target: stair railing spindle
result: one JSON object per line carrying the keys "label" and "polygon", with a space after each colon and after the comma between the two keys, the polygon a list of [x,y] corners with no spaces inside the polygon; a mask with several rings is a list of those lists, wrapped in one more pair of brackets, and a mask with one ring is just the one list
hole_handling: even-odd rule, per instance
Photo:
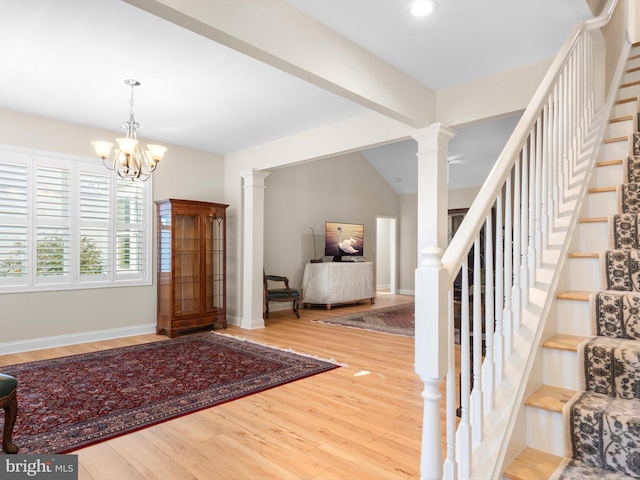
{"label": "stair railing spindle", "polygon": [[[566,71],[562,74],[562,84],[560,100],[561,115],[560,128],[561,135],[560,142],[561,151],[560,152],[560,162],[563,178],[563,182],[562,187],[565,195],[569,189],[569,179],[567,163],[569,146],[568,121],[568,105],[567,101],[568,81],[568,75]],[[563,196],[563,201],[567,198]]]}
{"label": "stair railing spindle", "polygon": [[529,297],[528,293],[529,289],[528,238],[529,214],[529,188],[528,165],[529,145],[527,140],[522,149],[522,165],[521,169],[522,173],[521,204],[521,282],[522,286],[521,291],[521,304],[523,308],[529,305]]}
{"label": "stair railing spindle", "polygon": [[559,126],[558,121],[558,87],[557,84],[554,88],[550,98],[551,106],[550,124],[551,132],[551,158],[550,158],[552,174],[552,184],[553,212],[554,218],[559,218],[559,203],[560,199],[559,184],[561,181],[561,172],[559,172],[558,152],[559,146],[558,136],[558,131]]}
{"label": "stair railing spindle", "polygon": [[484,261],[485,269],[485,291],[484,295],[485,307],[485,335],[486,351],[485,358],[483,362],[483,376],[484,410],[485,414],[490,412],[494,406],[495,372],[494,339],[494,324],[495,320],[494,309],[494,296],[493,241],[493,230],[492,213],[490,212],[485,221],[485,257]]}
{"label": "stair railing spindle", "polygon": [[555,219],[557,218],[555,214],[553,187],[553,139],[553,112],[550,98],[545,105],[545,119],[546,125],[545,136],[545,162],[546,166],[545,181],[546,182],[545,189],[546,193],[547,215],[548,232],[555,232],[556,228]]}
{"label": "stair railing spindle", "polygon": [[548,163],[548,151],[549,143],[547,139],[549,125],[548,122],[548,104],[545,105],[541,114],[542,130],[540,137],[541,171],[541,185],[540,189],[541,195],[540,199],[541,205],[541,247],[543,251],[548,248],[548,236],[550,227],[549,220],[549,214],[548,189],[549,183],[548,178],[549,174]]}
{"label": "stair railing spindle", "polygon": [[467,259],[465,258],[462,265],[461,312],[460,339],[460,386],[461,420],[458,428],[459,440],[459,459],[460,476],[465,479],[469,478],[470,474],[471,452],[472,442],[470,418],[470,386],[471,374],[470,351],[469,298],[469,275]]}
{"label": "stair railing spindle", "polygon": [[568,78],[568,109],[569,107],[568,119],[569,147],[567,161],[568,159],[568,175],[569,183],[568,187],[571,188],[574,177],[573,167],[575,163],[576,149],[576,139],[575,135],[576,131],[575,108],[575,92],[573,87],[575,86],[575,55],[571,55],[569,59]]}
{"label": "stair railing spindle", "polygon": [[503,322],[503,257],[504,253],[503,248],[503,210],[502,191],[496,199],[496,230],[495,263],[496,267],[495,272],[495,330],[494,339],[496,363],[496,381],[499,385],[503,378],[503,368],[505,356]]}
{"label": "stair railing spindle", "polygon": [[483,429],[483,416],[484,412],[483,403],[482,380],[482,343],[482,294],[483,286],[481,277],[481,268],[480,235],[478,234],[474,242],[473,253],[473,388],[471,394],[473,446],[477,446],[482,441]]}
{"label": "stair railing spindle", "polygon": [[453,480],[457,478],[457,473],[458,469],[455,452],[456,408],[457,403],[456,392],[456,366],[455,343],[453,296],[453,289],[449,287],[448,294],[448,318],[449,322],[448,329],[448,341],[449,345],[448,358],[448,370],[446,376],[446,453],[446,457],[443,467],[443,478],[449,480]]}
{"label": "stair railing spindle", "polygon": [[583,158],[582,153],[582,147],[586,132],[585,124],[586,126],[585,105],[583,92],[584,82],[584,41],[581,37],[577,45],[576,60],[576,83],[575,87],[576,93],[576,113],[577,117],[576,136],[576,156],[575,173],[579,173]]}
{"label": "stair railing spindle", "polygon": [[576,54],[574,49],[574,52],[569,59],[569,130],[570,134],[569,163],[569,184],[572,185],[575,175],[574,168],[578,151],[577,146],[578,139],[577,138],[577,119],[578,117],[576,113],[576,92],[575,90],[577,73],[576,66]]}
{"label": "stair railing spindle", "polygon": [[512,305],[512,259],[512,208],[513,204],[512,189],[512,179],[511,175],[507,177],[505,185],[505,200],[504,204],[505,208],[504,219],[504,255],[503,259],[504,265],[504,306],[503,323],[505,343],[505,358],[511,355],[512,350],[513,330]]}
{"label": "stair railing spindle", "polygon": [[535,150],[536,154],[536,160],[535,165],[536,169],[535,182],[535,239],[536,261],[536,266],[540,267],[542,263],[542,259],[541,255],[543,242],[542,235],[542,206],[543,202],[542,185],[542,164],[543,160],[542,155],[542,130],[541,119],[539,116],[536,122],[535,137],[536,146]]}
{"label": "stair railing spindle", "polygon": [[528,233],[528,259],[529,285],[534,286],[536,280],[535,271],[537,263],[535,244],[535,216],[536,208],[535,189],[536,175],[535,134],[535,130],[530,133],[528,138],[529,152],[529,210]]}
{"label": "stair railing spindle", "polygon": [[554,140],[555,146],[554,151],[558,182],[559,202],[563,202],[565,199],[565,178],[562,161],[563,153],[563,122],[562,124],[563,112],[562,102],[563,96],[563,75],[554,88],[554,123],[556,126],[554,134]]}
{"label": "stair railing spindle", "polygon": [[520,203],[521,197],[521,158],[516,160],[514,172],[513,216],[513,245],[512,252],[513,258],[512,262],[513,266],[512,308],[513,316],[512,314],[513,332],[520,330],[521,318],[521,207]]}

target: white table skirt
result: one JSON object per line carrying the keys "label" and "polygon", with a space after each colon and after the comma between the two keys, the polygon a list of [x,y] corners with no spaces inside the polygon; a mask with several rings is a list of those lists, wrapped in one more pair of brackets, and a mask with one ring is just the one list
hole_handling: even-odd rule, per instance
{"label": "white table skirt", "polygon": [[304,304],[325,304],[329,309],[332,304],[345,303],[369,299],[373,301],[375,294],[372,262],[329,262],[325,263],[309,263],[305,266],[302,289]]}

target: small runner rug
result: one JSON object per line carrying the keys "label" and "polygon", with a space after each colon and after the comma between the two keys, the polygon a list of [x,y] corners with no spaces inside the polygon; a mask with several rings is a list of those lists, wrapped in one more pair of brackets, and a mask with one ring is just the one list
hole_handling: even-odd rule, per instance
{"label": "small runner rug", "polygon": [[206,333],[121,348],[2,367],[2,372],[17,377],[19,410],[13,440],[20,448],[19,454],[57,454],[66,453],[171,419],[336,368],[336,364],[304,355],[269,347],[221,334]]}
{"label": "small runner rug", "polygon": [[328,318],[312,321],[318,323],[343,326],[399,335],[413,337],[415,333],[415,306],[413,302],[409,304],[399,305],[370,311],[351,314],[338,317]]}

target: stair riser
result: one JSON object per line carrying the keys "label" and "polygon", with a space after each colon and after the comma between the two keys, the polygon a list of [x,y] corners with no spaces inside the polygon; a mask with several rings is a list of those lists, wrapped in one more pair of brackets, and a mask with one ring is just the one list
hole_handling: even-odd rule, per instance
{"label": "stair riser", "polygon": [[622,165],[607,165],[609,166],[596,167],[595,174],[594,187],[608,187],[617,185],[622,182],[623,174]]}
{"label": "stair riser", "polygon": [[593,193],[588,195],[588,213],[589,217],[606,217],[616,212],[617,210],[617,196],[616,192],[613,191],[609,192]]}
{"label": "stair riser", "polygon": [[632,115],[638,111],[638,101],[634,102],[628,102],[618,105],[614,106],[613,111],[612,117],[615,118],[625,116]]}
{"label": "stair riser", "polygon": [[622,99],[632,97],[639,97],[640,99],[640,85],[632,85],[627,87],[619,89],[617,95],[617,99]]}
{"label": "stair riser", "polygon": [[[622,79],[621,84],[624,84],[634,82],[640,80],[640,71],[634,71],[632,72],[625,72],[623,75]],[[632,69],[638,67],[638,65],[627,65],[626,70]],[[636,62],[635,59],[634,62]]]}
{"label": "stair riser", "polygon": [[599,259],[595,258],[570,258],[568,263],[570,276],[569,281],[570,290],[587,291],[597,291],[601,289],[600,270]]}
{"label": "stair riser", "polygon": [[544,367],[543,374],[543,383],[546,385],[577,390],[579,389],[579,381],[578,360],[576,352],[556,349],[552,348],[543,348],[543,363]]}
{"label": "stair riser", "polygon": [[634,123],[632,120],[625,120],[612,123],[608,124],[607,132],[605,136],[608,138],[616,138],[622,136],[628,136],[630,131],[633,131]]}
{"label": "stair riser", "polygon": [[591,314],[588,301],[570,300],[559,299],[557,303],[556,312],[556,320],[558,333],[562,334],[580,336],[592,336],[590,316]]}
{"label": "stair riser", "polygon": [[[632,68],[635,68],[640,66],[640,58],[632,58],[634,59],[629,59],[625,67],[625,70]],[[633,54],[630,56],[634,56]]]}
{"label": "stair riser", "polygon": [[558,412],[554,412],[530,406],[526,406],[526,438],[527,446],[549,453],[560,456],[564,456],[564,424],[562,414]]}
{"label": "stair riser", "polygon": [[609,222],[598,222],[596,223],[580,223],[578,226],[578,251],[583,252],[598,252],[609,249]]}
{"label": "stair riser", "polygon": [[608,143],[603,145],[603,160],[617,160],[625,158],[629,155],[629,141],[617,141],[619,142]]}

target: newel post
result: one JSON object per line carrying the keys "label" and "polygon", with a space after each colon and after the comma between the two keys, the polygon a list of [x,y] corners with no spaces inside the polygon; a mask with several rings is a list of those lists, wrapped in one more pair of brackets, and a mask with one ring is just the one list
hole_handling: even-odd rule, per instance
{"label": "newel post", "polygon": [[424,402],[421,457],[421,480],[441,479],[443,475],[441,416],[440,406],[441,400],[440,387],[448,369],[448,272],[444,269],[441,258],[447,244],[447,224],[448,204],[447,167],[448,143],[457,132],[438,123],[416,132],[412,136],[418,143],[418,265],[415,276],[415,369],[424,384],[423,397]]}

